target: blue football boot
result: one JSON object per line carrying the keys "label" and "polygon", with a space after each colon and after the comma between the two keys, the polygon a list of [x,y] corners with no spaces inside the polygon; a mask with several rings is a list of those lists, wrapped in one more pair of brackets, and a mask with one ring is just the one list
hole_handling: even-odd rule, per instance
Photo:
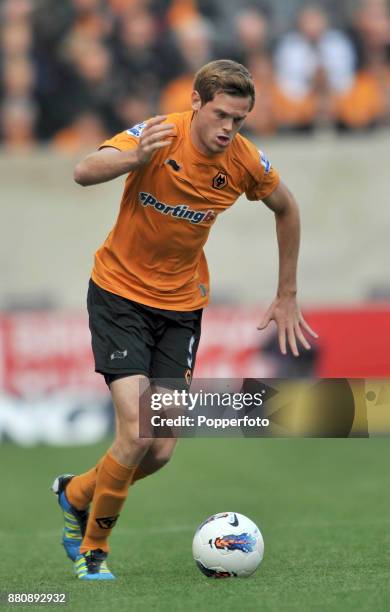
{"label": "blue football boot", "polygon": [[57,496],[59,505],[63,513],[64,521],[64,526],[62,534],[62,543],[65,549],[67,555],[73,562],[80,554],[79,549],[85,532],[89,514],[87,510],[82,511],[78,510],[70,504],[66,496],[66,487],[74,475],[68,474],[57,476],[53,483],[51,489]]}
{"label": "blue football boot", "polygon": [[109,570],[106,563],[107,553],[100,549],[90,550],[84,553],[80,553],[76,559],[74,565],[76,576],[82,580],[115,580],[115,576]]}

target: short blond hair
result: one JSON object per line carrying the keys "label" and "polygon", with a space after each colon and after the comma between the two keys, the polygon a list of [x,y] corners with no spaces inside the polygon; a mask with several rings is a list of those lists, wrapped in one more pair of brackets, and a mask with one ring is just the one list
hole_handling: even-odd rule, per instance
{"label": "short blond hair", "polygon": [[255,89],[252,76],[245,66],[232,60],[223,59],[210,62],[202,67],[196,74],[193,86],[200,96],[202,104],[205,104],[213,99],[217,93],[223,93],[234,96],[247,97],[251,97],[250,111],[253,107],[255,102]]}

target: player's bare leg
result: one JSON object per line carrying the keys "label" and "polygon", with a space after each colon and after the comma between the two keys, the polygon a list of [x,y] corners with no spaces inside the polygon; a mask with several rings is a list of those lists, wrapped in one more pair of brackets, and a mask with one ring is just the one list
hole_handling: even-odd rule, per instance
{"label": "player's bare leg", "polygon": [[111,447],[101,461],[96,477],[96,486],[92,501],[92,506],[83,540],[80,549],[80,554],[75,563],[75,570],[78,577],[85,580],[99,580],[114,579],[113,575],[108,569],[105,562],[109,549],[108,538],[118,518],[127,497],[129,487],[133,480],[137,467],[153,442],[152,438],[140,438],[138,430],[139,396],[149,390],[149,382],[147,376],[135,375],[113,381],[110,388],[115,409],[116,425],[115,439]]}
{"label": "player's bare leg", "polygon": [[116,431],[114,441],[109,451],[118,462],[130,466],[138,466],[147,452],[153,444],[153,438],[143,438],[139,437],[139,419],[140,397],[146,395],[150,389],[149,379],[141,375],[136,375],[114,380],[110,385],[110,389],[115,410],[115,419]]}
{"label": "player's bare leg", "polygon": [[[173,438],[154,438],[152,444],[143,459],[139,467],[145,475],[150,475],[165,467],[170,460],[174,451],[178,439],[171,437]],[[172,393],[172,389],[156,385],[152,385],[151,389],[151,393],[157,393],[167,395]]]}
{"label": "player's bare leg", "polygon": [[139,467],[145,476],[151,475],[166,466],[170,459],[174,451],[177,440],[173,438],[166,439],[160,438],[162,439],[155,439],[152,445],[144,457]]}
{"label": "player's bare leg", "polygon": [[[71,475],[65,475],[58,478],[66,479],[66,496],[69,502],[76,511],[75,513],[87,511],[92,500],[96,484],[97,472],[100,466],[101,460],[95,466],[83,474],[75,476]],[[173,453],[176,443],[176,439],[154,439],[150,447],[137,467],[133,479],[132,484],[153,474],[167,465]],[[81,545],[79,540],[78,546]]]}
{"label": "player's bare leg", "polygon": [[[116,410],[116,433],[114,442],[107,454],[112,453],[112,457],[120,466],[110,465],[104,467],[122,471],[122,475],[126,483],[119,500],[117,489],[114,496],[116,503],[125,501],[128,487],[135,481],[146,477],[156,472],[167,464],[173,452],[177,439],[143,439],[138,436],[139,393],[148,392],[148,381],[145,377],[133,376],[111,383],[115,387],[112,391],[113,399]],[[77,516],[81,509],[88,516],[86,511],[95,493],[98,470],[103,463],[107,463],[104,456],[96,466],[84,474],[73,478],[67,483],[65,477],[66,495],[64,489],[62,496],[68,505],[69,503]],[[79,551],[82,536],[87,535],[84,523],[84,529],[79,530],[78,537],[71,540],[72,550],[78,551],[70,556],[68,549],[64,544],[68,554],[74,561],[78,557],[77,571],[78,576],[85,578],[88,574],[88,565]],[[116,514],[111,510],[102,517],[96,517],[105,530],[104,535],[106,540],[114,525]],[[108,575],[112,576],[108,571],[104,563],[105,575],[104,579],[108,579]],[[88,549],[93,551],[100,550],[107,554],[99,545],[98,549]],[[83,543],[88,547],[94,544],[87,541]],[[170,391],[163,388],[162,392],[166,393]],[[75,529],[73,522],[70,528]]]}

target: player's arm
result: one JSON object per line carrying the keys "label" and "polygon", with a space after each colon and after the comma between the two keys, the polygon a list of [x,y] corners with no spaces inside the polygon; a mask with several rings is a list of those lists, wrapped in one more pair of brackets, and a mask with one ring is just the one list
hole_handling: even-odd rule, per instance
{"label": "player's arm", "polygon": [[74,180],[79,184],[83,186],[87,186],[105,182],[126,174],[136,169],[149,162],[154,152],[159,149],[168,146],[171,141],[169,137],[173,134],[173,125],[164,123],[166,116],[157,116],[150,120],[147,124],[141,135],[138,146],[126,151],[120,151],[113,147],[105,147],[100,150],[89,155],[83,160],[78,163],[74,171]]}
{"label": "player's arm", "polygon": [[277,296],[267,311],[258,329],[265,329],[271,320],[274,320],[277,326],[280,350],[285,355],[287,351],[287,342],[292,352],[295,356],[299,355],[297,339],[306,349],[310,349],[310,345],[303,333],[303,329],[314,338],[318,337],[303,318],[296,300],[297,290],[297,271],[300,237],[300,219],[298,206],[294,197],[281,181],[275,191],[269,196],[263,200],[267,207],[275,213],[276,226],[279,254],[279,276]]}

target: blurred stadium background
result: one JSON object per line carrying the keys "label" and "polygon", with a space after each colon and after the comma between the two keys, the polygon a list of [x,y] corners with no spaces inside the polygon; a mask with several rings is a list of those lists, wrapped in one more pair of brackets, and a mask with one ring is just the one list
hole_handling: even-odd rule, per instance
{"label": "blurred stadium background", "polygon": [[[0,508],[0,535],[8,560],[0,569],[0,588],[55,590],[55,585],[65,585],[83,610],[91,602],[63,577],[64,560],[58,556],[59,519],[46,491],[51,478],[59,472],[86,469],[104,453],[113,424],[108,392],[93,367],[84,301],[94,253],[114,222],[124,179],[83,190],[72,181],[74,163],[108,136],[158,112],[187,110],[193,73],[208,60],[229,56],[249,66],[257,85],[257,102],[245,131],[264,149],[301,204],[303,227],[299,285],[300,299],[307,319],[321,336],[313,351],[298,360],[279,357],[272,328],[260,335],[255,328],[276,290],[277,254],[273,216],[260,204],[241,201],[220,218],[207,246],[212,283],[212,303],[206,314],[196,373],[197,377],[351,377],[376,379],[365,387],[367,403],[388,409],[390,399],[380,380],[390,378],[389,181],[390,119],[390,8],[386,0],[325,0],[315,4],[294,0],[0,0],[0,164],[2,227],[0,245],[0,428],[1,488],[6,502]],[[317,609],[335,610],[389,610],[386,576],[388,569],[388,495],[383,490],[388,454],[387,441],[230,440],[183,440],[171,466],[160,476],[137,485],[124,515],[132,516],[134,530],[123,516],[113,539],[121,574],[137,577],[120,584],[108,603],[101,590],[98,608],[131,601],[144,609],[220,609],[222,600],[224,609],[257,609],[260,600],[266,610],[297,609]],[[210,513],[231,508],[250,515],[264,530],[267,554],[260,578],[244,586],[216,585],[205,590],[203,578],[195,579],[189,553],[193,527]],[[31,512],[26,514],[26,490]]]}

